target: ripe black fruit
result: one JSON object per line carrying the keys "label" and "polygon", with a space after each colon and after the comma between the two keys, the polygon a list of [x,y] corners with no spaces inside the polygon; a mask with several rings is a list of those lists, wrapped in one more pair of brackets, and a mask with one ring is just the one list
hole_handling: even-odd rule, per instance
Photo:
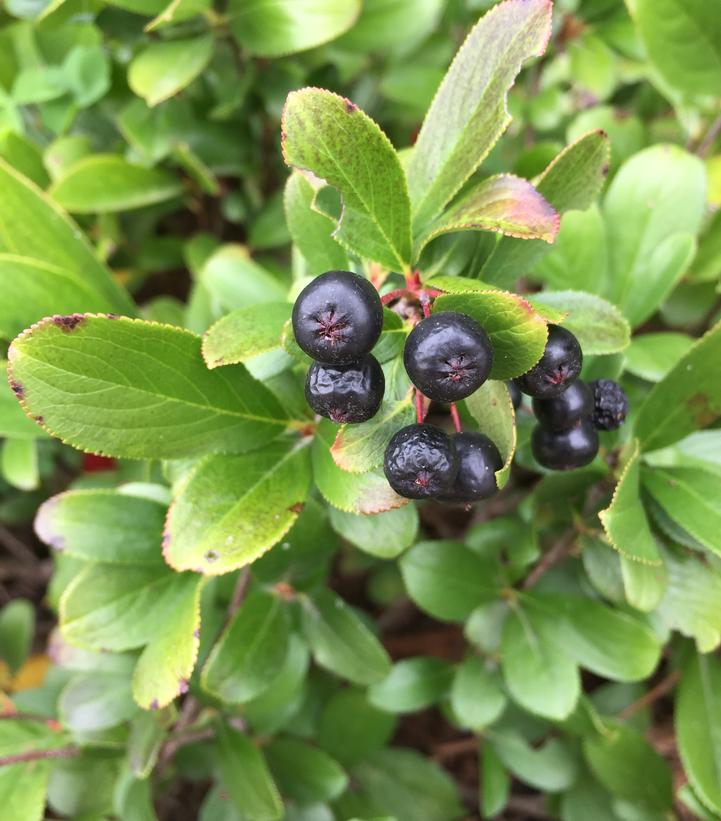
{"label": "ripe black fruit", "polygon": [[593,392],[587,384],[580,380],[576,380],[562,393],[558,396],[547,399],[533,398],[533,408],[538,422],[549,431],[562,432],[571,429],[579,420],[592,417],[594,406]]}
{"label": "ripe black fruit", "polygon": [[525,374],[515,380],[521,391],[534,397],[547,398],[558,396],[576,379],[581,370],[583,358],[580,346],[575,336],[564,328],[554,325],[549,325],[549,334],[544,352],[539,362]]}
{"label": "ripe black fruit", "polygon": [[510,396],[513,406],[514,410],[518,410],[521,404],[522,400],[522,394],[520,390],[516,384],[514,380],[508,380],[506,383]]}
{"label": "ripe black fruit", "polygon": [[412,424],[401,429],[392,437],[385,451],[384,472],[392,488],[399,494],[407,498],[418,499],[434,497],[449,489],[457,474],[459,464],[453,440],[442,430],[429,424]]}
{"label": "ripe black fruit", "polygon": [[556,470],[568,470],[578,468],[589,464],[595,457],[598,451],[599,444],[598,435],[590,419],[583,419],[568,431],[558,433],[545,429],[539,425],[534,428],[531,441],[533,455],[539,464],[549,469]]}
{"label": "ripe black fruit", "polygon": [[597,429],[608,431],[618,429],[625,420],[628,411],[629,403],[628,397],[619,384],[612,380],[602,379],[591,383],[591,387],[593,391],[594,406],[593,411],[593,422]]}
{"label": "ripe black fruit", "polygon": [[456,312],[440,312],[424,319],[414,328],[407,340],[404,353],[404,362],[408,375],[415,386],[430,399],[441,402],[456,402],[468,396],[484,383],[490,374],[493,358],[492,350],[487,334],[475,320],[464,314]]}
{"label": "ripe black fruit", "polygon": [[441,501],[465,503],[473,502],[488,498],[498,491],[495,474],[504,465],[501,456],[493,441],[483,434],[475,432],[465,432],[454,435],[453,440],[459,461],[459,468],[455,480],[450,489],[438,497]]}
{"label": "ripe black fruit", "polygon": [[375,415],[383,398],[385,383],[383,371],[376,358],[369,354],[357,362],[334,365],[315,362],[309,369],[306,381],[305,394],[307,402],[315,412],[337,423],[357,423],[366,421]]}
{"label": "ripe black fruit", "polygon": [[329,271],[319,276],[303,289],[296,300],[292,314],[292,324],[297,343],[308,355],[317,360],[333,364],[344,363],[359,359],[370,352],[380,336],[383,322],[382,304],[376,290],[368,280],[351,272],[341,271]]}

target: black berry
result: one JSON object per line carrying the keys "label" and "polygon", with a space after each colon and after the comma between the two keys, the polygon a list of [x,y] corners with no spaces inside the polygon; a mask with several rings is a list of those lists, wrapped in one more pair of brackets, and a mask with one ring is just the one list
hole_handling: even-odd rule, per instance
{"label": "black berry", "polygon": [[404,362],[408,375],[415,386],[430,399],[441,402],[455,402],[468,396],[484,383],[490,374],[493,357],[492,349],[487,334],[475,320],[464,314],[456,312],[440,312],[424,319],[414,328],[407,340],[404,353]]}
{"label": "black berry", "polygon": [[544,352],[539,362],[525,374],[515,380],[521,391],[533,397],[548,398],[560,395],[577,377],[581,370],[583,358],[580,346],[575,336],[564,328],[554,325],[548,325],[549,333]]}
{"label": "black berry", "polygon": [[309,369],[306,381],[305,394],[308,403],[315,412],[337,423],[357,423],[366,421],[375,415],[383,398],[385,383],[383,371],[376,358],[369,354],[357,362],[334,365],[315,362]]}
{"label": "black berry", "polygon": [[381,302],[377,292],[371,283],[363,277],[347,271],[329,271],[319,276],[303,289],[293,306],[292,319],[293,329],[297,343],[308,355],[319,361],[336,364],[357,360],[369,353],[378,340],[382,329],[383,313]]}
{"label": "black berry", "polygon": [[513,406],[514,410],[518,410],[521,404],[522,400],[522,394],[520,390],[516,384],[513,380],[508,380],[506,383],[510,396]]}
{"label": "black berry", "polygon": [[449,489],[456,476],[459,464],[453,441],[443,430],[428,424],[412,424],[401,429],[392,437],[385,451],[384,464],[384,472],[392,488],[399,494],[407,498],[418,499],[434,497]]}
{"label": "black berry", "polygon": [[533,455],[539,464],[549,469],[556,470],[568,470],[578,468],[589,464],[595,457],[598,451],[599,443],[598,435],[590,419],[583,419],[568,431],[557,433],[546,429],[539,425],[533,431],[531,442]]}
{"label": "black berry", "polygon": [[468,503],[488,498],[497,492],[495,472],[503,466],[502,458],[495,444],[484,434],[473,432],[465,432],[454,435],[453,440],[459,461],[459,469],[455,480],[450,489],[437,497],[442,501]]}
{"label": "black berry", "polygon": [[551,431],[560,432],[571,429],[580,419],[590,418],[593,414],[594,406],[593,392],[587,384],[580,380],[576,380],[562,393],[558,396],[547,399],[533,398],[533,408],[538,422],[545,428]]}
{"label": "black berry", "polygon": [[626,394],[619,384],[612,380],[602,379],[591,383],[594,403],[593,414],[593,421],[596,428],[600,430],[610,431],[619,428],[625,420],[629,406],[629,401]]}

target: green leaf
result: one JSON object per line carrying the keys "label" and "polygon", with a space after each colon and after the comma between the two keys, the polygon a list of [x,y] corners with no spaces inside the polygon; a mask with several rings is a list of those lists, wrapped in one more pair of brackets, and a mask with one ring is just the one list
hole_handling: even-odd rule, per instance
{"label": "green leaf", "polygon": [[635,617],[588,598],[567,595],[537,594],[525,599],[527,607],[530,599],[532,606],[538,605],[551,619],[556,621],[559,641],[579,665],[605,678],[617,681],[638,681],[649,677],[658,664],[661,648],[658,637],[644,622]]}
{"label": "green leaf", "polygon": [[179,22],[184,21],[201,14],[206,14],[212,4],[212,0],[170,0],[167,6],[149,23],[145,27],[146,32],[154,31]]}
{"label": "green leaf", "polygon": [[151,107],[172,97],[187,86],[205,70],[213,54],[214,38],[209,34],[196,37],[153,42],[134,57],[128,69],[128,83],[131,89]]}
{"label": "green leaf", "polygon": [[528,181],[509,174],[503,174],[488,178],[475,186],[426,227],[417,238],[414,245],[414,258],[418,259],[427,243],[442,234],[472,230],[490,231],[522,239],[537,239],[552,244],[559,230],[559,215]]}
{"label": "green leaf", "polygon": [[0,802],[2,802],[3,814],[9,819],[22,819],[22,821],[43,821],[46,800],[46,794],[50,771],[50,761],[36,761],[26,764],[11,766],[6,766],[0,769]]}
{"label": "green leaf", "polygon": [[[605,132],[597,130],[584,135],[563,150],[534,182],[538,191],[560,215],[573,210],[584,210],[592,204],[602,187],[608,171],[610,156],[609,140]],[[519,276],[528,273],[551,248],[547,243],[535,240],[522,241],[509,237],[502,237],[480,271],[479,276],[489,282],[509,288]]]}
{"label": "green leaf", "polygon": [[352,688],[345,688],[334,693],[325,705],[318,722],[318,743],[345,766],[352,766],[384,746],[393,734],[397,721],[394,716],[369,704],[365,692]]}
{"label": "green leaf", "polygon": [[262,753],[248,737],[222,724],[218,734],[218,764],[222,783],[235,808],[241,817],[253,821],[274,821],[283,817],[283,805],[276,786],[271,776]]}
{"label": "green leaf", "polygon": [[640,324],[661,305],[690,264],[695,250],[694,238],[700,228],[705,209],[706,183],[704,167],[698,158],[673,145],[657,145],[639,152],[622,166],[610,187],[604,203],[604,214],[607,225],[610,269],[605,295],[622,310],[633,326]]}
{"label": "green leaf", "polygon": [[34,439],[46,437],[46,433],[25,414],[7,380],[7,362],[0,361],[0,436],[15,439]]}
{"label": "green leaf", "polygon": [[622,351],[629,345],[631,332],[628,323],[619,310],[607,301],[590,293],[575,291],[545,291],[533,296],[534,305],[548,306],[568,312],[561,324],[576,336],[585,355],[605,355]]}
{"label": "green leaf", "polygon": [[466,407],[477,423],[481,431],[489,436],[499,450],[504,463],[502,468],[496,472],[496,483],[501,490],[508,481],[517,440],[516,435],[515,412],[508,389],[504,382],[495,380],[488,380],[481,387],[465,400]]}
{"label": "green leaf", "polygon": [[721,321],[692,346],[661,382],[656,385],[641,406],[635,424],[635,432],[639,439],[642,450],[647,452],[672,444],[698,429],[710,426],[721,416],[721,382],[717,377],[717,364],[721,359]]}
{"label": "green leaf", "polygon": [[409,269],[411,258],[410,208],[404,174],[397,156],[386,136],[374,122],[349,100],[327,91],[310,88],[288,94],[282,120],[283,150],[286,164],[311,172],[339,190],[343,198],[343,211],[334,236],[339,243],[360,256],[401,272]]}
{"label": "green leaf", "polygon": [[339,764],[323,751],[301,740],[276,738],[264,749],[269,766],[284,796],[303,804],[334,800],[344,791],[348,783],[348,777]]}
{"label": "green leaf", "polygon": [[580,682],[578,670],[572,658],[559,642],[554,633],[555,626],[552,620],[535,610],[526,610],[521,607],[515,607],[509,613],[504,626],[501,649],[501,663],[506,684],[512,699],[529,712],[554,720],[561,720],[568,717],[574,710],[580,694]]}
{"label": "green leaf", "polygon": [[76,733],[92,732],[113,727],[129,719],[139,711],[132,697],[130,680],[127,676],[94,671],[75,675],[63,689],[58,702],[58,710],[62,723]]}
{"label": "green leaf", "polygon": [[420,656],[414,658],[401,660],[394,665],[387,677],[370,687],[368,691],[368,700],[375,706],[390,713],[407,713],[419,711],[439,702],[448,692],[453,676],[453,670],[449,664],[441,659]]}
{"label": "green leaf", "polygon": [[36,443],[33,439],[25,438],[18,439],[6,439],[2,444],[2,449],[0,455],[0,465],[3,477],[10,485],[24,491],[34,490],[39,487],[40,481],[38,454]]}
{"label": "green leaf", "polygon": [[411,749],[387,748],[377,752],[355,768],[353,774],[363,792],[367,794],[373,803],[398,821],[447,821],[461,817],[463,812],[456,794],[456,787],[450,776],[434,762]]}
{"label": "green leaf", "polygon": [[492,818],[499,814],[506,805],[510,790],[510,777],[494,749],[489,743],[484,743],[481,750],[479,773],[479,787],[481,808],[484,817]]}
{"label": "green leaf", "polygon": [[525,61],[544,52],[551,32],[551,5],[545,0],[507,0],[486,14],[471,31],[449,69],[424,120],[409,165],[408,174],[415,225],[420,230],[443,209],[489,153],[511,120],[506,104],[507,93]]}
{"label": "green leaf", "polygon": [[322,667],[357,684],[371,685],[383,679],[391,669],[390,659],[378,640],[349,606],[340,598],[329,590],[322,590],[312,598],[303,598],[303,631],[309,643],[316,662]]}
{"label": "green leaf", "polygon": [[552,738],[545,742],[542,747],[534,748],[518,733],[505,731],[501,733],[491,732],[489,736],[496,752],[503,763],[517,778],[529,785],[545,792],[558,792],[568,789],[574,782],[578,774],[578,761],[567,745],[558,739]]}
{"label": "green leaf", "polygon": [[0,658],[7,666],[12,674],[16,674],[23,664],[31,648],[35,624],[35,612],[31,603],[27,600],[18,598],[10,601],[0,609]]}
{"label": "green leaf", "polygon": [[661,561],[656,542],[651,532],[649,524],[640,499],[640,455],[638,441],[634,440],[626,457],[626,462],[617,484],[609,507],[598,514],[611,545],[623,556],[631,560],[652,565],[659,565]]}
{"label": "green leaf", "polygon": [[694,638],[700,653],[707,653],[716,649],[721,642],[721,575],[716,568],[708,565],[696,554],[678,550],[664,552],[664,562],[668,575],[668,585],[655,613],[668,628],[677,630],[683,635]]}
{"label": "green leaf", "polygon": [[[443,9],[443,0],[364,0],[360,16],[355,24],[340,40],[336,45],[344,50],[348,49],[364,53],[388,50],[407,53],[427,35],[433,32]],[[417,69],[422,68],[415,62],[412,68]],[[398,38],[398,32],[402,32],[404,37]]]}
{"label": "green leaf", "polygon": [[518,376],[529,370],[541,358],[547,339],[547,322],[522,296],[501,291],[491,291],[445,295],[437,298],[434,304],[434,311],[459,311],[471,316],[483,327],[490,339],[494,354],[491,379],[502,380]]}
{"label": "green leaf", "polygon": [[506,706],[507,699],[500,686],[499,677],[490,672],[483,661],[477,656],[468,656],[456,671],[450,691],[450,704],[457,722],[464,728],[478,732],[492,724],[499,718]]}
{"label": "green leaf", "polygon": [[168,599],[169,609],[165,616],[159,613],[149,642],[141,654],[133,675],[132,687],[135,700],[144,709],[157,709],[165,706],[188,690],[190,677],[195,666],[199,648],[200,618],[200,597],[202,586],[202,577],[192,574],[176,575],[178,581],[173,585],[174,593],[172,600]]}
{"label": "green leaf", "polygon": [[30,139],[13,131],[7,130],[0,134],[0,156],[13,168],[25,176],[40,188],[45,188],[49,182],[48,173],[43,163],[43,156],[37,145]]}
{"label": "green leaf", "polygon": [[415,541],[419,526],[418,511],[415,505],[409,504],[403,507],[370,516],[344,512],[334,507],[329,508],[331,524],[337,533],[363,551],[381,559],[394,559]]}
{"label": "green leaf", "polygon": [[289,177],[285,187],[284,195],[285,217],[293,241],[307,262],[309,270],[319,272],[330,270],[346,270],[348,265],[347,255],[339,243],[331,236],[336,227],[334,221],[313,208],[317,190],[304,174],[295,171]]}
{"label": "green leaf", "polygon": [[446,621],[464,621],[478,605],[492,601],[498,597],[500,590],[498,571],[493,561],[470,550],[461,544],[450,541],[425,541],[417,544],[403,556],[399,563],[408,595],[422,610],[435,618]]}
{"label": "green leaf", "polygon": [[693,654],[685,664],[676,700],[675,726],[678,738],[679,751],[684,770],[694,790],[705,806],[716,813],[721,813],[721,715],[717,695],[721,686],[721,665],[718,658],[708,655]]}
{"label": "green leaf", "polygon": [[34,522],[36,533],[45,543],[57,551],[89,561],[126,565],[153,565],[162,564],[161,544],[166,507],[153,500],[112,490],[89,489],[68,491],[48,499],[39,509]]}
{"label": "green leaf", "polygon": [[651,382],[660,382],[689,350],[693,344],[694,340],[685,334],[669,332],[642,334],[633,338],[626,354],[626,370],[634,375]]}
{"label": "green leaf", "polygon": [[115,212],[136,209],[171,199],[183,193],[183,186],[176,177],[160,169],[147,168],[133,164],[119,156],[111,154],[96,154],[80,160],[65,170],[55,181],[49,191],[54,200],[69,211],[82,214],[102,212]]}
{"label": "green leaf", "polygon": [[707,548],[721,555],[721,481],[721,477],[714,473],[697,468],[674,467],[665,469],[658,467],[643,469],[642,476],[643,486],[663,509],[668,516]]}
{"label": "green leaf", "polygon": [[125,290],[113,280],[109,271],[99,260],[85,237],[55,202],[0,159],[0,187],[4,194],[0,201],[0,251],[33,258],[73,273],[89,288],[102,294],[111,304],[115,311],[132,315],[135,311],[132,301]]}
{"label": "green leaf", "polygon": [[200,280],[218,302],[223,311],[231,311],[255,305],[286,301],[286,290],[276,278],[252,259],[244,246],[232,244],[222,246],[208,257],[203,265]]}
{"label": "green leaf", "polygon": [[380,469],[360,474],[351,474],[336,466],[330,451],[339,427],[324,419],[318,426],[312,449],[312,459],[314,479],[318,489],[330,504],[346,512],[362,514],[371,514],[383,512],[406,505],[407,501],[394,492]]}
{"label": "green leaf", "polygon": [[286,609],[278,596],[259,590],[251,593],[238,610],[214,647],[203,669],[201,681],[203,688],[224,702],[241,703],[248,701],[262,693],[278,674],[285,663],[288,647],[289,621]]}
{"label": "green leaf", "polygon": [[168,513],[163,550],[166,561],[177,570],[193,570],[211,575],[223,574],[252,562],[278,542],[296,521],[307,496],[311,481],[309,439],[302,440],[286,439],[240,456],[211,456],[201,462],[185,481]]}
{"label": "green leaf", "polygon": [[[643,612],[650,612],[656,609],[663,596],[668,584],[666,565],[648,565],[630,560],[621,555],[618,559],[623,585],[623,591],[626,599],[631,606]],[[604,550],[609,551],[608,546],[604,545]]]}
{"label": "green leaf", "polygon": [[[179,328],[128,319],[75,314],[67,317],[51,317],[37,324],[13,341],[9,351],[9,376],[26,411],[50,432],[78,449],[126,458],[181,458],[212,452],[238,451],[258,447],[280,433],[286,425],[282,410],[270,392],[250,377],[241,365],[209,372],[200,355],[201,338]],[[162,436],[158,432],[159,419],[162,423]]]}
{"label": "green leaf", "polygon": [[340,426],[330,452],[336,465],[345,471],[353,473],[365,473],[377,467],[383,463],[385,449],[392,436],[403,427],[412,423],[415,418],[414,408],[409,398],[398,402],[386,401],[372,419],[364,423]]}
{"label": "green leaf", "polygon": [[67,314],[81,311],[104,312],[113,311],[113,303],[95,287],[75,273],[38,260],[11,254],[0,254],[0,289],[4,296],[0,308],[0,335],[10,340],[26,328],[44,317],[54,314]]}
{"label": "green leaf", "polygon": [[634,18],[651,62],[662,76],[664,81],[680,91],[690,95],[716,95],[721,83],[721,22],[714,6],[702,0],[636,0]]}
{"label": "green leaf", "polygon": [[244,49],[255,56],[266,57],[277,57],[313,48],[334,39],[351,27],[360,13],[361,0],[277,0],[271,4],[260,0],[231,0],[228,10],[231,31]]}
{"label": "green leaf", "polygon": [[618,724],[611,727],[607,733],[586,737],[583,743],[585,755],[593,772],[602,784],[615,796],[633,804],[642,812],[670,810],[672,799],[672,785],[671,774],[666,762],[648,743],[640,732],[630,727]]}

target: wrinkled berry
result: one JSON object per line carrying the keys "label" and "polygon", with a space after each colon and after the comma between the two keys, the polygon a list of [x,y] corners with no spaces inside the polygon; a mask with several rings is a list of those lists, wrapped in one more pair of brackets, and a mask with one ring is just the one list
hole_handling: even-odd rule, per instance
{"label": "wrinkled berry", "polygon": [[598,435],[590,419],[583,419],[568,431],[557,433],[546,429],[539,425],[534,428],[531,441],[533,455],[539,464],[549,469],[556,470],[569,470],[582,467],[590,463],[595,457],[598,451],[599,443]]}
{"label": "wrinkled berry", "polygon": [[407,340],[404,353],[404,362],[408,375],[415,386],[431,400],[450,403],[466,398],[481,386],[489,376],[493,359],[492,349],[487,334],[475,320],[464,314],[456,312],[440,312],[424,319],[414,328]]}
{"label": "wrinkled berry", "polygon": [[296,300],[292,314],[292,324],[297,344],[312,358],[326,363],[337,364],[357,360],[369,353],[378,340],[382,329],[383,313],[380,297],[371,283],[363,277],[347,271],[329,271],[319,276],[303,289]]}
{"label": "wrinkled berry", "polygon": [[459,469],[455,480],[450,489],[438,496],[440,501],[468,503],[488,498],[498,491],[495,472],[503,466],[501,455],[492,440],[483,434],[475,432],[465,432],[454,435],[453,440],[459,461]]}
{"label": "wrinkled berry", "polygon": [[452,484],[456,476],[459,464],[453,441],[443,430],[428,424],[412,424],[401,429],[392,437],[385,451],[384,464],[384,472],[392,488],[399,494],[407,498],[418,499],[434,497],[447,490]]}
{"label": "wrinkled berry", "polygon": [[579,420],[592,417],[594,407],[592,390],[586,383],[580,380],[576,380],[562,393],[558,396],[547,399],[534,398],[533,407],[537,420],[542,426],[551,431],[560,432],[571,429]]}
{"label": "wrinkled berry", "polygon": [[625,420],[629,406],[628,397],[619,384],[612,380],[602,379],[591,383],[594,403],[593,414],[593,421],[596,428],[600,430],[609,431],[619,428]]}
{"label": "wrinkled berry", "polygon": [[521,391],[533,397],[546,398],[557,396],[565,390],[578,376],[581,370],[583,358],[580,346],[575,336],[564,328],[554,325],[548,325],[549,333],[544,352],[539,362],[529,371],[515,380]]}
{"label": "wrinkled berry", "polygon": [[514,410],[518,410],[521,404],[522,400],[522,394],[520,390],[516,384],[513,380],[508,380],[506,383],[510,396],[513,406]]}
{"label": "wrinkled berry", "polygon": [[315,412],[337,423],[357,423],[366,421],[375,415],[383,398],[385,383],[383,371],[376,358],[369,354],[358,362],[334,365],[315,362],[309,369],[306,381],[305,394],[307,402]]}

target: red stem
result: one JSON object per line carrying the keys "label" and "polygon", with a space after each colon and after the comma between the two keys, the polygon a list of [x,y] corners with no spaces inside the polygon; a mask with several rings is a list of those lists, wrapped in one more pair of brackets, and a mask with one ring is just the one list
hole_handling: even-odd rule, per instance
{"label": "red stem", "polygon": [[24,763],[38,760],[75,757],[80,755],[81,750],[77,747],[66,747],[44,750],[33,750],[22,753],[0,757],[0,767],[6,766],[18,763]]}
{"label": "red stem", "polygon": [[450,412],[453,422],[456,433],[462,433],[462,425],[460,417],[456,403],[451,403],[450,408]]}
{"label": "red stem", "polygon": [[418,424],[423,424],[425,417],[424,402],[424,398],[422,393],[417,389],[415,391],[416,419]]}
{"label": "red stem", "polygon": [[393,290],[381,296],[381,304],[386,305],[394,300],[410,294],[412,293],[406,288],[402,288]]}
{"label": "red stem", "polygon": [[430,302],[427,290],[426,292],[424,289],[420,294],[420,300],[423,311],[424,318],[430,317]]}

